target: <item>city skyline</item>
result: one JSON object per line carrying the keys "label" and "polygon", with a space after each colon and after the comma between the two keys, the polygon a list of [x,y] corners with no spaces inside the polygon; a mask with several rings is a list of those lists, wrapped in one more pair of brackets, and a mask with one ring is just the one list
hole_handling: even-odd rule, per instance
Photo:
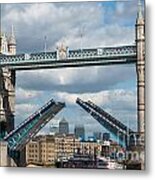
{"label": "city skyline", "polygon": [[[39,51],[44,51],[44,37],[47,36],[47,50],[55,50],[57,43],[64,41],[71,48],[79,48],[84,47],[109,46],[129,44],[135,44],[134,39],[135,23],[137,8],[137,2],[133,1],[127,2],[102,2],[85,4],[85,3],[80,4],[68,3],[69,7],[68,14],[65,10],[68,6],[65,7],[64,3],[37,4],[15,5],[3,5],[2,12],[2,29],[4,26],[4,31],[9,32],[9,26],[4,22],[10,18],[10,20],[14,25],[17,38],[17,53],[35,51],[34,46]],[[83,123],[86,127],[87,134],[95,130],[91,128],[98,128],[103,131],[104,129],[92,118],[75,104],[76,97],[80,97],[86,100],[90,99],[109,112],[110,112],[117,118],[126,124],[136,128],[137,117],[136,112],[136,70],[134,65],[123,65],[121,66],[101,67],[70,69],[50,70],[42,70],[31,72],[17,72],[16,115],[16,122],[18,123],[29,115],[51,97],[67,102],[67,108],[56,117],[59,119],[64,115],[68,120],[72,127],[78,122]],[[57,32],[51,37],[52,28],[50,32],[43,31],[41,36],[38,31],[42,28],[37,27],[37,32],[35,36],[31,33],[40,18],[39,14],[42,13],[43,17],[40,26],[44,26],[42,24],[45,16],[55,8],[58,13],[58,23],[54,22],[54,17],[52,16],[53,23],[57,25],[58,32]],[[32,18],[31,22],[27,21],[31,14],[31,10],[43,6],[42,12],[36,11],[36,16]],[[74,19],[74,12],[77,16],[77,11],[81,13],[87,13],[84,19]],[[61,27],[61,22],[64,18],[68,18],[67,25],[65,22],[66,29]],[[23,22],[19,22],[16,18],[20,13],[23,18]],[[46,22],[48,27],[53,27],[51,22]],[[25,32],[24,25],[27,25],[27,33]],[[80,36],[80,30],[83,29],[83,34]],[[57,37],[56,40],[51,41],[53,37]],[[125,12],[126,16],[121,17],[121,16]],[[88,11],[84,11],[87,5]],[[15,13],[16,16],[12,16],[11,13]],[[30,40],[25,34],[29,34]],[[63,10],[67,14],[62,14]],[[60,30],[63,29],[64,35]],[[36,47],[37,44],[42,47]],[[73,13],[72,17],[69,13]],[[19,30],[22,29],[22,34]],[[91,70],[91,78],[90,75],[90,68]],[[38,37],[41,38],[39,42]],[[103,37],[104,41],[100,38]],[[46,132],[46,126],[44,130]],[[59,36],[55,34],[60,34]]]}

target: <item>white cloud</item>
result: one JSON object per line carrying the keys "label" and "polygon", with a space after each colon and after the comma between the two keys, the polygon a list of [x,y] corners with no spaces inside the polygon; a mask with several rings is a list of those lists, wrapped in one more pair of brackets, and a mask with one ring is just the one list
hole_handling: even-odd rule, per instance
{"label": "white cloud", "polygon": [[102,91],[94,93],[88,93],[78,94],[74,93],[60,92],[56,92],[51,94],[53,95],[60,100],[70,104],[75,104],[77,97],[78,97],[86,101],[90,100],[97,104],[97,105],[102,106],[106,105],[110,103],[116,102],[118,103],[118,107],[121,103],[131,104],[130,105],[135,103],[136,101],[136,93],[134,91],[121,89],[115,89],[117,90]]}
{"label": "white cloud", "polygon": [[31,104],[17,104],[16,107],[17,112],[16,110],[17,114],[18,115],[22,114],[23,116],[23,112],[29,113],[28,114],[32,112],[36,109],[37,109],[37,105]]}
{"label": "white cloud", "polygon": [[55,96],[62,101],[66,102],[67,105],[67,103],[71,104],[75,104],[77,97],[78,97],[84,100],[84,101],[91,100],[99,105],[102,105],[108,102],[109,100],[108,91],[104,91],[102,92],[94,93],[90,93],[76,94],[72,94],[64,92],[60,92],[54,93],[54,97]]}
{"label": "white cloud", "polygon": [[16,120],[15,124],[17,125],[22,122],[27,118],[38,109],[38,105],[37,104],[33,104],[25,103],[23,104],[16,104],[15,111],[16,109],[15,117],[16,115]]}
{"label": "white cloud", "polygon": [[[126,4],[123,2],[116,2],[116,10],[112,10],[103,6],[99,3],[94,2],[88,3],[84,3],[40,3],[36,4],[34,3],[21,5],[23,4],[5,5],[6,7],[2,14],[2,24],[4,28],[7,32],[12,23],[15,25],[16,32],[19,52],[23,52],[42,51],[44,46],[44,36],[47,35],[47,44],[48,50],[55,50],[57,44],[65,39],[66,44],[71,48],[82,48],[79,46],[88,47],[109,46],[121,44],[130,44],[134,43],[134,26],[122,26],[119,22],[119,17],[125,21],[128,22],[135,12],[130,11]],[[129,15],[123,19],[122,11]],[[111,21],[111,25],[104,22],[107,20]],[[81,30],[83,35],[82,41],[80,37]],[[126,3],[132,7],[134,3],[130,3]],[[10,26],[7,22],[11,22]]]}
{"label": "white cloud", "polygon": [[25,71],[17,73],[17,88],[18,86],[24,89],[38,91],[55,91],[76,92],[94,92],[102,90],[100,89],[105,89],[103,90],[114,88],[118,84],[122,82],[125,84],[135,80],[136,73],[133,65],[129,65],[125,66],[118,66],[102,67],[98,67],[76,68],[61,69],[49,70],[45,70],[31,71],[25,72]]}
{"label": "white cloud", "polygon": [[16,92],[17,102],[15,103],[21,103],[28,102],[33,99],[36,98],[38,98],[42,93],[42,92],[30,90],[26,90],[19,87],[16,88]]}
{"label": "white cloud", "polygon": [[[18,72],[18,75],[20,75],[16,78],[20,78],[23,82],[23,77],[24,79],[24,83],[29,80],[30,81],[34,79],[35,82],[38,83],[42,81],[46,82],[46,81],[53,85],[70,85],[75,83],[75,79],[76,80],[81,83],[87,81],[87,83],[90,83],[96,81],[100,67],[94,67],[92,68],[72,68],[61,70],[63,69],[49,70],[44,70],[32,71],[26,72],[28,71]],[[90,69],[92,69],[91,73],[91,77],[90,74]],[[32,77],[34,78],[29,78]],[[30,84],[33,85],[35,84]]]}

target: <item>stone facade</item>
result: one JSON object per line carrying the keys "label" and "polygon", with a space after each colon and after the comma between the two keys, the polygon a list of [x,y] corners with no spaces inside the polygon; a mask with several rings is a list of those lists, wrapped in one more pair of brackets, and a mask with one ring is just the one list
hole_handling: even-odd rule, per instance
{"label": "stone facade", "polygon": [[[14,70],[10,70],[7,68],[0,68],[0,138],[4,138],[1,136],[4,136],[6,132],[10,132],[13,128],[14,130],[14,120],[15,102],[15,79],[16,79]],[[15,55],[16,53],[16,39],[14,33],[13,27],[12,26],[12,31],[9,37],[8,37],[3,33],[4,34],[0,34],[0,54],[5,55]]]}
{"label": "stone facade", "polygon": [[14,121],[15,103],[15,72],[14,70],[10,70],[6,68],[1,68],[0,71],[0,123],[6,123],[6,131],[9,132],[13,129],[14,129]]}
{"label": "stone facade", "polygon": [[1,33],[0,36],[0,54],[9,55],[15,55],[16,53],[16,38],[15,38],[13,26],[12,25],[12,30],[10,35],[7,37],[5,33]]}
{"label": "stone facade", "polygon": [[47,136],[39,136],[34,139],[27,144],[26,147],[26,158],[27,164],[34,163],[34,164],[47,165],[54,165],[56,160],[60,159],[63,157],[61,156],[68,158],[72,156],[73,156],[75,150],[79,145],[79,140],[75,139],[75,136],[73,135],[58,135],[54,136],[50,135],[45,135]]}
{"label": "stone facade", "polygon": [[0,142],[0,168],[1,166],[4,167],[8,166],[8,162],[7,149],[7,142],[1,141]]}
{"label": "stone facade", "polygon": [[8,143],[4,141],[0,141],[0,167],[16,167],[16,165],[12,158],[8,157],[7,144]]}
{"label": "stone facade", "polygon": [[[59,134],[60,135],[52,135],[38,136],[29,142],[26,146],[26,159],[27,165],[32,164],[34,164],[44,166],[54,166],[57,161],[65,160],[69,159],[75,155],[75,154],[84,155],[89,155],[94,157],[95,155],[100,156],[109,157],[111,152],[116,152],[116,148],[118,150],[119,145],[116,145],[109,141],[102,141],[98,142],[92,141],[79,141],[79,139],[76,139],[74,134],[63,135]],[[107,152],[107,148],[109,149]]]}

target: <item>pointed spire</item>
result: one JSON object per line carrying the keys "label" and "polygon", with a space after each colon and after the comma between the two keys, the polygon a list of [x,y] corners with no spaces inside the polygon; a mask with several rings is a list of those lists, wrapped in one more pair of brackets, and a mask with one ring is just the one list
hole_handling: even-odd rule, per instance
{"label": "pointed spire", "polygon": [[137,17],[138,19],[142,19],[143,17],[142,8],[142,4],[141,0],[138,0],[138,10]]}
{"label": "pointed spire", "polygon": [[66,123],[67,122],[65,118],[63,117],[61,121],[61,122],[65,122]]}
{"label": "pointed spire", "polygon": [[14,26],[12,24],[11,30],[11,34],[9,40],[9,45],[16,45],[16,41],[14,31]]}
{"label": "pointed spire", "polygon": [[13,36],[15,36],[14,33],[14,27],[12,23],[11,32],[11,36],[15,37]]}

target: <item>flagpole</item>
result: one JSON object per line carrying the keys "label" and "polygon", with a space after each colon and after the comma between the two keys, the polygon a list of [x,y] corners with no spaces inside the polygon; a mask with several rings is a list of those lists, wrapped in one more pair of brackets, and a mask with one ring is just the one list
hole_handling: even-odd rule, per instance
{"label": "flagpole", "polygon": [[44,48],[45,58],[46,60],[47,48],[47,37],[45,35],[44,40]]}

